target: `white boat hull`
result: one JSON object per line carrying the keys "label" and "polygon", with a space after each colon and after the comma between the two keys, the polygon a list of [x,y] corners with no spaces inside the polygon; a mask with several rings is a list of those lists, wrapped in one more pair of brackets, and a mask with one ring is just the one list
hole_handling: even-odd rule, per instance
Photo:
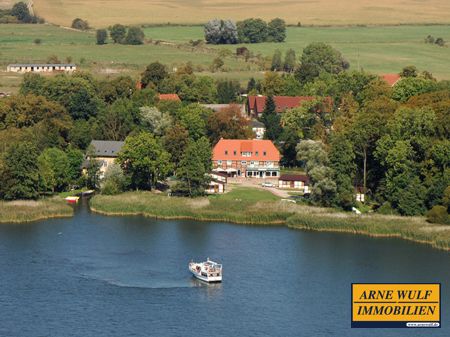
{"label": "white boat hull", "polygon": [[189,263],[189,270],[195,278],[196,278],[202,281],[210,283],[215,282],[221,282],[222,280],[222,272],[217,271],[209,272],[202,270],[198,264],[191,263],[190,265]]}

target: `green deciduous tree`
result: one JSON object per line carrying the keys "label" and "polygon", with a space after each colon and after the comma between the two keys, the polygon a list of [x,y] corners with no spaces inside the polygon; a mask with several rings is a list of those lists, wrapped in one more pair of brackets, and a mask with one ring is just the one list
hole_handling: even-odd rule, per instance
{"label": "green deciduous tree", "polygon": [[154,188],[159,180],[164,180],[171,169],[170,157],[169,153],[165,151],[159,139],[156,139],[151,133],[145,132],[141,132],[137,134],[127,137],[124,145],[118,155],[117,161],[127,175],[131,176],[131,187],[138,189],[150,189]]}
{"label": "green deciduous tree", "polygon": [[218,103],[221,104],[226,104],[231,103],[236,101],[236,98],[239,93],[240,89],[240,85],[238,81],[226,80],[219,80],[217,83],[217,95]]}
{"label": "green deciduous tree", "polygon": [[268,23],[268,41],[277,42],[283,42],[286,38],[286,25],[285,21],[279,18],[275,18]]}
{"label": "green deciduous tree", "polygon": [[285,71],[290,73],[294,71],[297,65],[296,53],[295,52],[293,49],[288,49],[286,52],[286,53],[283,66],[284,70]]}
{"label": "green deciduous tree", "polygon": [[268,27],[266,22],[261,19],[250,18],[237,23],[237,28],[239,40],[242,43],[258,43],[266,41],[268,36]]}
{"label": "green deciduous tree", "polygon": [[153,62],[147,66],[144,72],[142,73],[141,82],[144,87],[152,86],[154,87],[158,87],[161,81],[168,77],[168,73],[166,67],[162,64],[159,62]]}
{"label": "green deciduous tree", "polygon": [[73,20],[71,26],[72,28],[80,30],[86,30],[90,29],[89,25],[87,21],[80,18],[77,18]]}
{"label": "green deciduous tree", "polygon": [[42,185],[48,190],[52,192],[60,192],[65,190],[69,186],[71,179],[70,175],[74,172],[69,172],[70,166],[67,154],[63,151],[59,149],[55,148],[47,148],[39,155],[38,160],[38,168],[45,174],[42,174],[43,181]]}
{"label": "green deciduous tree", "polygon": [[349,68],[349,64],[343,57],[340,52],[336,50],[331,46],[321,42],[310,44],[304,48],[301,58],[301,64],[296,72],[296,76],[300,82],[305,83],[309,82],[318,77],[323,72],[331,74],[337,74]]}
{"label": "green deciduous tree", "polygon": [[0,166],[0,198],[7,200],[24,199],[35,199],[39,196],[38,192],[39,174],[37,162],[38,153],[35,146],[31,143],[25,142],[20,142],[8,148],[3,157],[3,165]]}
{"label": "green deciduous tree", "polygon": [[123,43],[123,42],[125,39],[126,34],[127,30],[125,26],[120,24],[116,24],[109,28],[111,38],[114,42],[115,43]]}
{"label": "green deciduous tree", "polygon": [[167,130],[163,138],[163,142],[165,150],[171,155],[171,162],[176,170],[177,169],[189,142],[189,133],[187,129],[183,125],[176,123],[171,127]]}
{"label": "green deciduous tree", "polygon": [[139,45],[143,44],[145,36],[144,32],[143,31],[140,27],[134,26],[129,28],[127,34],[125,38],[125,43],[131,45]]}
{"label": "green deciduous tree", "polygon": [[282,60],[282,56],[281,51],[277,49],[274,53],[273,57],[272,58],[271,70],[274,71],[281,71],[283,67]]}

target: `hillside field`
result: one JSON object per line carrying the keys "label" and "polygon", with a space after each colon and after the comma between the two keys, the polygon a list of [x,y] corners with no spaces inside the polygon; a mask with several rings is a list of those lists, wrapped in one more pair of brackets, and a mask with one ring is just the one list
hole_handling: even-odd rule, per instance
{"label": "hillside field", "polygon": [[[16,91],[22,75],[4,72],[8,63],[33,62],[45,62],[50,55],[55,55],[63,62],[69,57],[82,69],[91,71],[100,76],[115,76],[119,74],[129,74],[137,78],[147,64],[153,61],[160,61],[168,65],[170,69],[188,61],[192,62],[196,68],[201,67],[204,74],[218,77],[233,78],[245,82],[251,77],[262,77],[263,73],[255,65],[233,57],[227,57],[224,62],[227,72],[211,73],[207,72],[208,67],[218,55],[218,50],[225,48],[235,51],[237,45],[221,46],[213,46],[207,45],[200,48],[193,48],[188,45],[189,40],[203,39],[203,31],[201,26],[170,26],[145,28],[146,39],[168,41],[158,45],[154,43],[137,46],[115,45],[110,43],[101,47],[95,44],[94,32],[82,32],[49,25],[0,25],[0,91]],[[345,57],[350,61],[352,69],[363,69],[379,74],[399,71],[406,65],[415,65],[421,70],[431,71],[438,79],[450,79],[450,48],[426,44],[422,41],[429,34],[450,41],[450,25],[448,26],[412,26],[323,28],[313,27],[305,28],[289,27],[286,43],[267,43],[246,45],[252,52],[268,56],[272,55],[275,49],[279,49],[283,52],[292,47],[300,57],[302,49],[309,43],[319,41],[329,43],[342,52]],[[43,41],[39,44],[33,42],[38,38]]]}
{"label": "hillside field", "polygon": [[130,24],[163,24],[172,23],[195,24],[204,23],[213,18],[228,18],[236,20],[252,17],[260,17],[266,19],[277,17],[284,18],[289,24],[318,25],[391,24],[410,23],[450,23],[450,2],[446,0],[369,0],[314,0],[310,1],[288,0],[277,1],[269,0],[245,0],[237,1],[215,0],[130,0],[126,1],[116,0],[103,1],[95,0],[33,0],[35,13],[44,18],[49,22],[68,27],[74,18],[79,17],[87,20],[95,27],[105,27],[115,23]]}

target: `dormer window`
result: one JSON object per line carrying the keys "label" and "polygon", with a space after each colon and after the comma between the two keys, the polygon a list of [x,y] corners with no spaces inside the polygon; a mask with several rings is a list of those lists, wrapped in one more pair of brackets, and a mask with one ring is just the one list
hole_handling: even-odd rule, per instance
{"label": "dormer window", "polygon": [[235,156],[237,153],[237,151],[235,149],[233,153],[234,153]]}
{"label": "dormer window", "polygon": [[266,151],[264,151],[263,154],[263,156],[266,156]]}
{"label": "dormer window", "polygon": [[246,157],[250,157],[251,156],[251,152],[241,152],[241,156]]}
{"label": "dormer window", "polygon": [[259,154],[258,150],[257,152],[256,150],[255,155],[258,156]]}
{"label": "dormer window", "polygon": [[225,151],[225,155],[228,155],[228,151],[226,149]]}

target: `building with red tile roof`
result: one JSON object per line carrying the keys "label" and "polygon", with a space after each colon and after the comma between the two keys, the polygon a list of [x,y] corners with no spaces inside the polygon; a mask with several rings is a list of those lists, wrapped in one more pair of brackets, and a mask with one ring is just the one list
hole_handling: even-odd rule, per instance
{"label": "building with red tile roof", "polygon": [[395,86],[396,83],[401,80],[401,76],[398,74],[383,74],[385,75],[381,75],[381,77],[388,85],[392,87]]}
{"label": "building with red tile roof", "polygon": [[178,95],[176,94],[159,94],[159,100],[162,101],[181,101]]}
{"label": "building with red tile roof", "polygon": [[[301,107],[303,103],[315,100],[318,97],[310,96],[273,96],[274,101],[276,106],[276,111],[280,113],[292,108]],[[248,114],[256,117],[260,117],[264,110],[266,102],[267,97],[259,95],[257,96],[248,96],[247,103]],[[325,97],[324,101],[328,106],[330,111],[332,107],[332,101],[331,97]]]}
{"label": "building with red tile roof", "polygon": [[279,151],[275,146],[271,140],[249,140],[227,139],[221,139],[215,146],[213,150],[213,167],[215,172],[225,172],[230,176],[263,178],[270,177],[279,177],[280,173],[279,161],[281,157]]}

